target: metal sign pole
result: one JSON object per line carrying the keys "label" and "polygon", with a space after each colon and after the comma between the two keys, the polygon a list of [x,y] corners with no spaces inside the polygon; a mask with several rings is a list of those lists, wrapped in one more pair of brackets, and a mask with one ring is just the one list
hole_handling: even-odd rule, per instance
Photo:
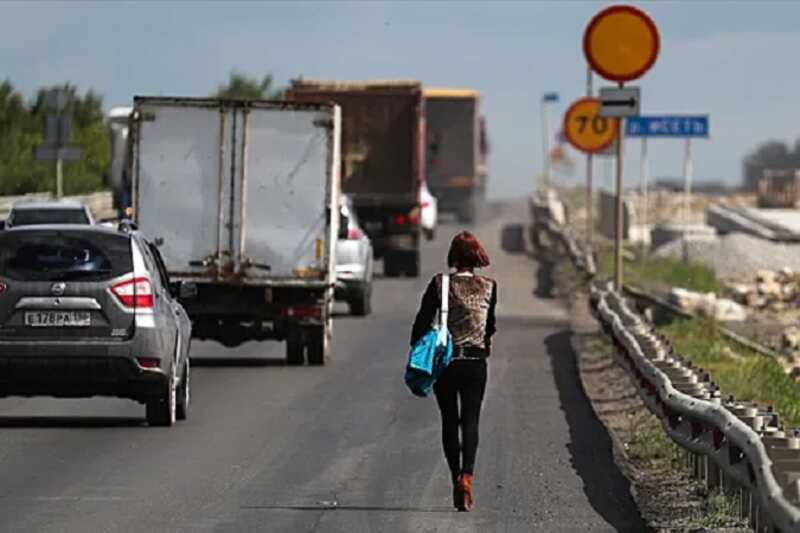
{"label": "metal sign pole", "polygon": [[[586,238],[587,246],[590,252],[593,245],[593,155],[590,151],[586,157],[586,206],[587,212],[586,231],[587,235]],[[593,91],[593,72],[591,66],[587,66],[587,75],[586,88],[587,96],[591,98]]]}
{"label": "metal sign pole", "polygon": [[648,153],[647,138],[642,136],[641,143],[641,162],[640,175],[641,197],[640,201],[641,209],[641,225],[643,233],[642,238],[642,243],[641,258],[643,261],[646,250],[646,245],[644,235],[648,221],[648,196],[649,168]]}
{"label": "metal sign pole", "polygon": [[691,137],[687,137],[685,141],[684,174],[684,183],[683,222],[684,224],[682,253],[684,262],[689,262],[688,243],[688,236],[690,219],[692,178],[693,171],[691,143]]}
{"label": "metal sign pole", "polygon": [[542,123],[543,176],[542,185],[545,191],[549,189],[550,184],[549,139],[549,130],[547,108],[547,103],[543,97],[541,105]]}
{"label": "metal sign pole", "polygon": [[616,118],[617,124],[617,145],[616,156],[617,160],[616,171],[616,203],[615,216],[616,220],[615,241],[615,255],[614,286],[616,291],[621,291],[623,284],[623,272],[622,245],[624,228],[623,209],[623,143],[624,139],[623,118]]}
{"label": "metal sign pole", "polygon": [[63,197],[63,167],[62,150],[60,146],[55,150],[57,151],[56,162],[56,197],[60,199]]}
{"label": "metal sign pole", "polygon": [[690,208],[693,172],[691,138],[687,138],[685,142],[684,174],[684,222],[687,226],[690,221]]}

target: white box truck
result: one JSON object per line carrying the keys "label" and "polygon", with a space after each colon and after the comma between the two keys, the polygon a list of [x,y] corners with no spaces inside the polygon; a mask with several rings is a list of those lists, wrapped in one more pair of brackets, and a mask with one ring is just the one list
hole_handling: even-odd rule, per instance
{"label": "white box truck", "polygon": [[180,287],[181,300],[193,320],[193,336],[235,346],[247,340],[275,339],[286,341],[286,357],[289,364],[324,364],[331,340],[331,315],[335,277],[335,247],[340,225],[339,196],[340,109],[334,105],[190,98],[135,97],[131,126],[134,223],[159,247],[171,282]]}

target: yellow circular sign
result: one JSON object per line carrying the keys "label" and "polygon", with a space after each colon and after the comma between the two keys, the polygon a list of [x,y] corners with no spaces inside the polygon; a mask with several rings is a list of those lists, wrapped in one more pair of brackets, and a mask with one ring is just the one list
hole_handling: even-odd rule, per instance
{"label": "yellow circular sign", "polygon": [[604,78],[619,82],[626,82],[639,78],[655,63],[660,47],[660,37],[654,22],[644,11],[633,6],[619,5],[606,8],[593,17],[586,29],[583,41],[584,53],[591,67]]}
{"label": "yellow circular sign", "polygon": [[563,129],[566,137],[574,147],[584,152],[593,153],[602,151],[610,145],[617,136],[618,120],[599,116],[600,106],[600,99],[587,97],[574,102],[567,111],[565,115]]}

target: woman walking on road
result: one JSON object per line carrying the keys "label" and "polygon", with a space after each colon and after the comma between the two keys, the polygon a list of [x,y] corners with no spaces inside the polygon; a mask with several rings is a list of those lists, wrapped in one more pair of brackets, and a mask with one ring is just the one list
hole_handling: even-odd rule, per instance
{"label": "woman walking on road", "polygon": [[[491,338],[496,330],[495,310],[497,297],[497,283],[492,279],[475,274],[474,269],[490,266],[489,257],[477,238],[471,232],[463,231],[453,238],[446,262],[454,272],[450,275],[448,328],[453,340],[453,359],[433,387],[441,415],[443,448],[452,477],[454,506],[461,511],[471,511],[474,504],[472,491],[473,475],[479,437],[479,417],[487,379],[487,362],[491,349]],[[430,282],[425,292],[412,329],[411,342],[412,346],[429,330],[441,305],[441,274],[437,274]]]}

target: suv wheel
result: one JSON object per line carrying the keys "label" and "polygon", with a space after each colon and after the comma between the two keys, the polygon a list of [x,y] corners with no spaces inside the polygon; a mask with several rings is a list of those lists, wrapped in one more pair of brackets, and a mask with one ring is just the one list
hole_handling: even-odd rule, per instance
{"label": "suv wheel", "polygon": [[177,390],[176,418],[179,420],[187,420],[189,408],[191,398],[190,379],[190,361],[188,357],[184,364],[181,382]]}
{"label": "suv wheel", "polygon": [[371,312],[371,284],[365,284],[349,303],[349,308],[352,315],[357,316],[368,316]]}
{"label": "suv wheel", "polygon": [[149,400],[146,404],[146,418],[149,425],[154,426],[171,427],[175,422],[176,418],[177,390],[175,375],[173,370],[169,379],[164,385],[162,395],[159,397]]}

